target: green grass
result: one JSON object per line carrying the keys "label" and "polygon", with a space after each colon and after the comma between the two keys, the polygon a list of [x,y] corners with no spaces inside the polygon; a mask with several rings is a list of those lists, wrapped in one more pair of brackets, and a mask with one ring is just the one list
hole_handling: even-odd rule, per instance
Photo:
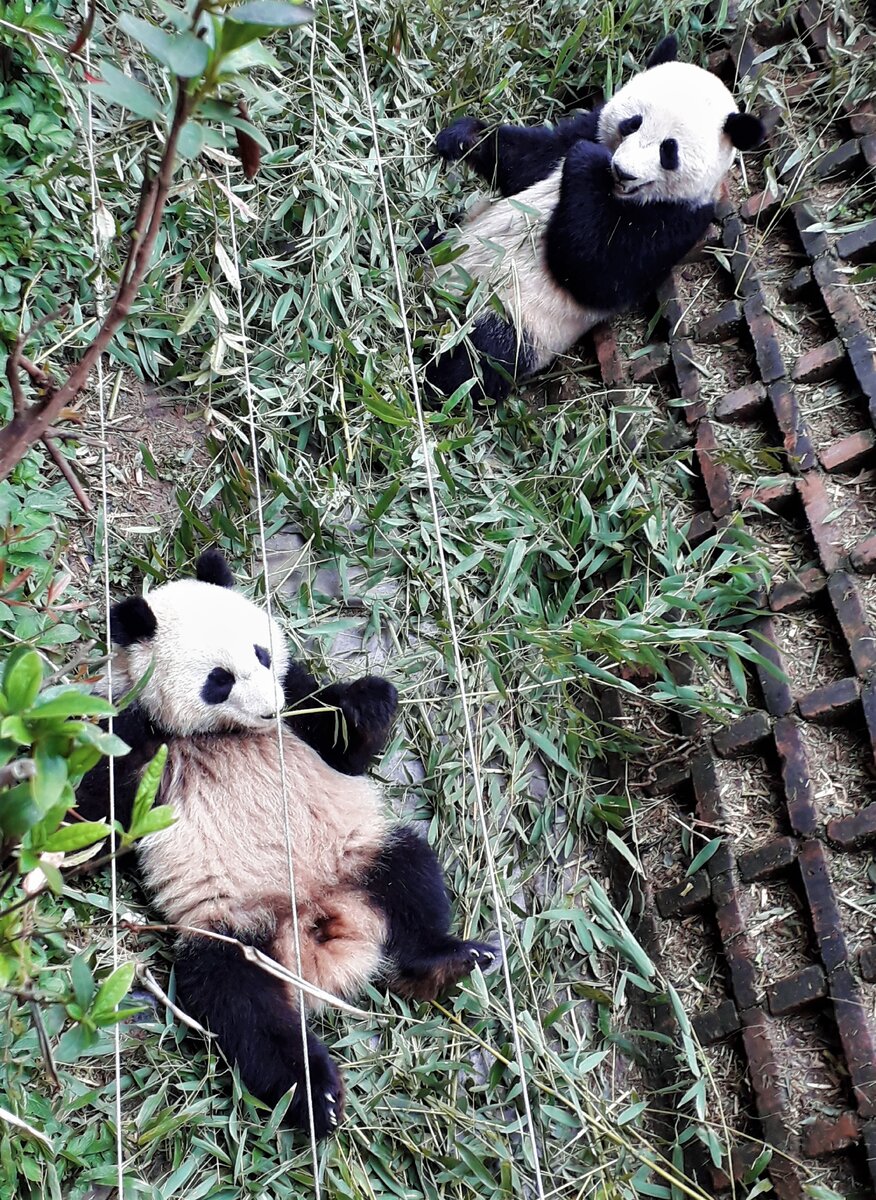
{"label": "green grass", "polygon": [[[695,552],[682,535],[692,510],[686,454],[661,447],[665,417],[631,393],[642,437],[632,453],[592,372],[567,361],[554,374],[564,387],[540,384],[500,409],[475,410],[466,399],[427,416],[464,678],[456,678],[401,324],[388,250],[391,235],[400,249],[407,317],[419,353],[445,321],[409,248],[437,214],[448,220],[474,181],[440,172],[428,149],[439,127],[469,109],[491,120],[554,118],[581,95],[624,79],[671,24],[694,59],[702,61],[706,5],[622,2],[446,5],[361,3],[371,86],[393,208],[393,233],[385,229],[351,8],[338,4],[273,46],[278,68],[258,70],[244,84],[251,113],[274,147],[251,185],[232,166],[239,251],[268,535],[294,525],[305,541],[298,590],[274,597],[291,637],[326,672],[343,670],[337,639],[356,631],[384,648],[403,708],[384,766],[405,755],[423,764],[416,786],[387,781],[392,807],[424,820],[447,869],[461,929],[479,937],[496,928],[459,696],[462,681],[473,705],[475,742],[509,942],[509,965],[548,1195],[563,1199],[683,1195],[643,1164],[678,1162],[677,1139],[699,1138],[720,1158],[722,1125],[689,1033],[679,1033],[677,1093],[650,1098],[651,1108],[675,1113],[667,1123],[642,1110],[641,1071],[622,1064],[654,1045],[634,1038],[636,1004],[663,991],[619,913],[592,885],[608,887],[593,762],[635,740],[600,720],[592,698],[597,681],[641,694],[615,672],[623,664],[653,671],[648,702],[663,707],[686,701],[721,716],[728,702],[709,681],[708,661],[720,657],[742,683],[740,626],[766,570],[741,527]],[[374,1019],[329,1017],[318,1024],[347,1070],[348,1120],[320,1159],[326,1197],[468,1198],[534,1196],[502,974],[472,981],[442,1006],[411,1007],[372,991],[360,1001]],[[108,533],[115,589],[189,571],[195,551],[216,538],[258,595],[262,589],[236,300],[214,246],[232,247],[222,161],[208,157],[184,167],[154,269],[114,360],[165,385],[206,417],[218,467],[191,493],[180,491],[180,520],[157,536]],[[123,1041],[123,1094],[126,1194],[159,1200],[311,1196],[310,1152],[229,1086],[230,1074],[203,1041],[167,1020]],[[104,1052],[59,1068],[61,1094],[48,1090],[27,1009],[17,1006],[0,1039],[9,1102],[51,1141],[53,1155],[0,1133],[0,1160],[22,1195],[78,1199],[115,1181],[112,1062]],[[52,933],[35,941],[34,976],[61,992],[68,949],[85,946],[99,968],[110,964],[105,882],[94,881],[43,907]],[[98,110],[98,173],[107,209],[122,225],[135,200],[150,127],[115,110]],[[78,221],[84,162],[82,143],[54,185],[62,217]],[[167,979],[169,940],[127,935],[123,948]],[[681,649],[700,658],[702,684],[681,697],[666,664]],[[102,629],[99,569],[81,585],[95,629]],[[84,280],[71,343],[87,338],[91,285]],[[341,596],[319,590],[323,567],[340,570]],[[57,1006],[45,1018],[51,1039],[64,1025]],[[66,103],[82,116],[81,93],[68,85]],[[133,59],[158,89],[164,86],[151,66]],[[140,897],[126,890],[124,906],[140,909]],[[97,553],[102,532],[84,528]]]}

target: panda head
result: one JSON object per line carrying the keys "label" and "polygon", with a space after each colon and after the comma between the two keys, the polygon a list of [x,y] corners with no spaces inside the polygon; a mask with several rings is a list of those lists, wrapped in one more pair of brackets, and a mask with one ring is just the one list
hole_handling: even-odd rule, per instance
{"label": "panda head", "polygon": [[734,158],[735,151],[755,148],[763,139],[765,130],[759,118],[740,112],[730,92],[716,76],[698,66],[676,62],[677,43],[673,34],[663,39],[649,59],[645,70],[621,88],[599,112],[598,140],[613,152],[612,169],[617,197],[642,204],[657,200],[705,204],[713,199]]}
{"label": "panda head", "polygon": [[231,572],[220,552],[212,550],[201,555],[196,564],[196,578],[169,583],[151,591],[147,597],[130,597],[113,606],[110,616],[111,638],[117,648],[113,663],[114,694],[118,696],[142,678],[154,661],[152,673],[138,700],[153,721],[169,733],[181,736],[197,733],[270,729],[284,703],[282,683],[288,666],[289,652],[280,627],[262,609],[234,590]]}

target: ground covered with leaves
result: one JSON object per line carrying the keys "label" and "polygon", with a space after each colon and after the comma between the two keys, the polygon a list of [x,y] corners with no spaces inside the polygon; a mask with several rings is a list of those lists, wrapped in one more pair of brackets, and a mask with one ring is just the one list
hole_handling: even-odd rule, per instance
{"label": "ground covered with leaves", "polygon": [[[503,923],[525,1073],[515,1063],[509,998],[502,973],[469,981],[443,1005],[411,1006],[372,990],[362,1001],[373,1019],[329,1016],[317,1023],[346,1069],[348,1117],[319,1158],[321,1194],[333,1197],[670,1197],[707,1195],[682,1174],[683,1147],[698,1140],[717,1165],[732,1140],[680,1003],[629,931],[626,901],[613,890],[606,854],[631,855],[620,834],[635,793],[606,796],[597,779],[605,754],[661,756],[660,713],[686,703],[721,718],[741,697],[747,643],[739,634],[769,573],[741,527],[691,548],[685,533],[693,509],[690,458],[642,390],[611,406],[593,367],[572,352],[554,372],[501,407],[478,408],[466,397],[427,412],[423,442],[402,332],[407,321],[419,361],[453,323],[431,294],[416,236],[460,207],[474,183],[440,171],[429,149],[437,129],[468,110],[492,121],[553,119],[630,76],[669,26],[695,62],[729,30],[724,6],[608,3],[590,10],[564,0],[513,7],[493,0],[464,9],[417,1],[399,6],[364,0],[356,11],[348,3],[317,10],[315,22],[275,39],[234,87],[267,140],[256,179],[244,180],[231,134],[208,128],[180,169],[152,273],[107,368],[107,516],[103,518],[95,389],[67,419],[79,439],[71,448],[96,513],[84,514],[38,450],[0,488],[5,530],[0,628],[5,643],[34,642],[61,679],[94,677],[104,634],[102,558],[106,538],[114,594],[189,572],[197,550],[219,543],[254,596],[263,594],[262,549],[268,549],[275,603],[291,639],[324,675],[381,670],[399,685],[403,712],[379,770],[393,808],[423,821],[446,866],[460,930],[481,937]],[[34,912],[28,975],[45,1004],[20,991],[0,1032],[0,1103],[27,1123],[30,1134],[0,1124],[0,1166],[17,1197],[106,1198],[118,1179],[112,1042],[62,1045],[69,1003],[112,963],[106,880],[77,878]],[[125,1194],[162,1200],[308,1196],[316,1189],[309,1149],[241,1092],[212,1048],[159,1005],[124,1026],[121,1080]],[[60,33],[39,28],[22,40],[9,13],[0,33],[20,93],[33,163],[6,198],[16,269],[0,291],[4,328],[17,326],[15,297],[26,287],[33,319],[70,300],[72,317],[45,327],[39,361],[60,363],[92,334],[95,289],[82,74],[56,53]],[[154,139],[154,122],[112,102],[112,90],[94,99],[101,269],[111,282]],[[95,76],[120,70],[167,102],[166,75],[116,31],[117,16],[141,7],[127,2],[102,6],[91,43]],[[649,1066],[662,1036],[647,1033],[646,1004],[672,1005],[678,1013],[677,1068],[666,1092],[651,1091]],[[125,933],[120,948],[173,991],[167,938]],[[595,685],[619,687],[647,717],[621,728],[601,720]],[[385,224],[367,100],[373,103],[393,218]],[[438,546],[444,550],[461,655],[454,658]],[[682,650],[701,664],[693,685],[680,686],[670,667]],[[126,882],[123,908],[146,917],[144,897]],[[405,301],[400,307],[389,248],[398,248]],[[538,1161],[526,1131],[524,1091],[534,1114]],[[434,466],[438,523],[427,490],[426,455]],[[474,771],[459,687],[471,704]],[[769,1190],[756,1167],[740,1196]],[[74,7],[59,0],[45,7],[72,25]],[[496,862],[500,913],[489,886],[488,855]],[[35,126],[25,108],[41,99],[49,115]],[[159,23],[173,8],[158,0],[148,15]],[[260,467],[263,507],[256,512],[254,478]],[[623,434],[634,411],[638,440]]]}

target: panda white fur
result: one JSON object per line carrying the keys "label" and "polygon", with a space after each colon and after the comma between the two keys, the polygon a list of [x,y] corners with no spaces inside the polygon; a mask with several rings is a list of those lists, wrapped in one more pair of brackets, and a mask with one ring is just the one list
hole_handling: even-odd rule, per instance
{"label": "panda white fur", "polygon": [[[303,1048],[296,990],[244,958],[239,947],[187,931],[197,929],[230,936],[296,971],[295,931],[289,884],[284,807],[289,821],[303,978],[333,994],[349,997],[369,981],[381,979],[399,994],[425,1000],[496,957],[496,948],[450,935],[450,906],[440,866],[427,843],[412,830],[387,819],[378,785],[363,776],[369,762],[383,746],[398,703],[394,687],[374,676],[323,688],[290,657],[281,629],[263,610],[235,591],[225,559],[213,550],[198,559],[195,579],[173,582],[117,603],[111,611],[113,695],[119,696],[155,665],[136,704],[116,718],[115,731],[132,749],[114,767],[116,817],[127,825],[141,772],[163,742],[169,749],[157,801],[171,805],[177,818],[171,827],[144,839],[137,850],[144,884],[165,920],[181,928],[176,955],[177,992],[184,1007],[213,1031],[250,1092],[272,1105],[295,1086],[287,1120],[305,1129],[309,1124],[304,1057],[308,1058],[315,1131],[322,1138],[340,1121],[343,1091],[340,1077],[324,1046],[309,1031]],[[109,764],[105,761],[85,777],[77,796],[77,811],[88,820],[108,815]],[[284,709],[283,742],[284,790],[275,715]]]}
{"label": "panda white fur", "polygon": [[677,42],[671,34],[659,44],[643,72],[626,84],[603,106],[548,126],[530,128],[506,126],[490,131],[475,118],[463,118],[439,133],[435,148],[446,161],[462,158],[501,191],[503,198],[474,208],[461,227],[445,239],[459,252],[437,269],[441,287],[459,292],[476,282],[501,305],[502,316],[491,308],[478,315],[469,340],[479,359],[479,371],[464,343],[428,363],[426,378],[432,389],[447,396],[479,373],[476,393],[502,400],[512,383],[548,366],[599,321],[645,300],[705,233],[714,216],[714,202],[737,149],[751,149],[765,134],[760,119],[739,112],[730,92],[718,78],[697,66],[676,62]]}

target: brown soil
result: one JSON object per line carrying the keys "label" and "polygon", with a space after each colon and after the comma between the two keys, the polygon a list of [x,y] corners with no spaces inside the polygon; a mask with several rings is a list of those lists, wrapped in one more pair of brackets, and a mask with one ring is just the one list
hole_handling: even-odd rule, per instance
{"label": "brown soil", "polygon": [[779,1083],[789,1100],[792,1128],[801,1128],[806,1121],[818,1117],[835,1115],[853,1106],[834,1023],[826,1011],[813,1009],[785,1017],[771,1019],[771,1031],[778,1053]]}
{"label": "brown soil", "polygon": [[737,853],[756,848],[788,832],[786,810],[781,782],[776,769],[762,758],[748,756],[727,760],[718,760],[715,764],[721,791],[722,808],[725,816],[727,829]]}
{"label": "brown soil", "polygon": [[710,919],[703,913],[696,913],[682,920],[658,921],[657,942],[665,972],[679,994],[686,1012],[691,1015],[709,1011],[723,1002],[728,994],[716,930],[710,926]]}
{"label": "brown soil", "polygon": [[835,442],[849,435],[872,427],[865,402],[856,389],[851,389],[847,384],[837,381],[826,381],[818,384],[794,383],[794,390],[802,413],[806,428],[817,452],[823,451]]}
{"label": "brown soil", "polygon": [[826,476],[824,480],[825,489],[831,503],[830,517],[834,539],[839,540],[845,551],[849,551],[860,541],[872,534],[876,525],[876,470],[868,469],[853,475],[842,475]]}
{"label": "brown soil", "polygon": [[[181,488],[198,494],[214,481],[201,408],[186,405],[176,396],[162,394],[125,373],[116,401],[112,402],[109,381],[106,389],[107,501],[111,555],[117,552],[122,542],[129,552],[137,553],[155,537],[165,538],[181,519],[176,494]],[[85,395],[83,431],[90,440],[79,447],[75,462],[85,490],[97,510],[101,502],[101,470],[99,400],[93,388]],[[83,528],[79,555],[83,566],[89,562],[94,536]]]}
{"label": "brown soil", "polygon": [[748,905],[746,932],[753,953],[761,989],[785,978],[816,960],[812,951],[810,931],[803,904],[789,882],[782,880],[768,880],[752,884],[747,887]]}
{"label": "brown soil", "polygon": [[803,723],[800,728],[808,759],[810,773],[819,819],[825,822],[833,818],[852,815],[876,798],[876,784],[874,780],[872,751],[867,740],[862,733],[840,726],[821,726]]}
{"label": "brown soil", "polygon": [[847,652],[844,639],[835,618],[826,603],[818,603],[809,609],[787,613],[775,618],[776,644],[781,653],[793,695],[798,698],[825,684],[854,674],[854,669]]}
{"label": "brown soil", "polygon": [[829,874],[839,906],[841,923],[850,954],[853,958],[858,951],[876,939],[876,850],[855,852],[839,851],[827,846]]}

